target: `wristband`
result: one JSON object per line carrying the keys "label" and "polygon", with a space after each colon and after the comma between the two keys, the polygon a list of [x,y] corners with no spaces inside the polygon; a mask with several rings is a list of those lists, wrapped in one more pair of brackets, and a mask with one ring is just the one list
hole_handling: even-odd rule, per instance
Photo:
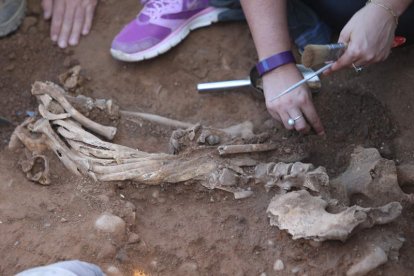
{"label": "wristband", "polygon": [[265,59],[260,61],[256,66],[256,68],[258,72],[260,77],[264,75],[264,74],[281,66],[290,63],[295,63],[295,60],[293,55],[291,51],[285,51],[271,56]]}

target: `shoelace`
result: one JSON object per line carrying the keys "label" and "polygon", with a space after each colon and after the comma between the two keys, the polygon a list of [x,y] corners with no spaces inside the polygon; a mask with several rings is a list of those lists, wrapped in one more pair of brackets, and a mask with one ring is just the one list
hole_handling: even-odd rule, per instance
{"label": "shoelace", "polygon": [[170,8],[175,9],[180,9],[182,4],[182,1],[178,0],[141,0],[141,4],[145,5],[145,14],[146,14],[153,19],[157,19],[158,18],[163,14],[164,14],[166,9]]}

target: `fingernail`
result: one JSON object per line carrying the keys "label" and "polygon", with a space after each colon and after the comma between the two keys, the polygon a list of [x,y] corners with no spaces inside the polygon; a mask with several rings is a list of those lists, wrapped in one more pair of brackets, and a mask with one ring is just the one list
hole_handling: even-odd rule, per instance
{"label": "fingernail", "polygon": [[70,45],[72,46],[77,45],[78,41],[74,38],[71,38],[69,42]]}
{"label": "fingernail", "polygon": [[66,48],[67,44],[66,45],[66,41],[62,40],[60,40],[58,44],[60,48]]}
{"label": "fingernail", "polygon": [[52,38],[52,41],[56,42],[58,38],[58,36],[56,35],[52,35],[51,40]]}

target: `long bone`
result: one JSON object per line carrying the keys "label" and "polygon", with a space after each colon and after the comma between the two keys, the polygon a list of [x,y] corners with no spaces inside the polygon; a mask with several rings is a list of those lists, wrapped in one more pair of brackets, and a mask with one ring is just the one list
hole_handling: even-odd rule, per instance
{"label": "long bone", "polygon": [[112,140],[116,133],[116,128],[102,125],[91,120],[83,115],[73,107],[67,100],[64,96],[64,92],[62,88],[52,83],[46,82],[47,83],[37,81],[33,84],[32,89],[32,94],[36,96],[45,94],[49,95],[61,105],[65,110],[68,113],[77,121],[87,128],[105,137],[110,140]]}

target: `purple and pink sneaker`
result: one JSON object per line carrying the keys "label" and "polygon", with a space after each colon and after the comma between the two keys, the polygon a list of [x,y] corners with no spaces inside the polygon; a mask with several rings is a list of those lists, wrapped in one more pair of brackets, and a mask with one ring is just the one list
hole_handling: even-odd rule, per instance
{"label": "purple and pink sneaker", "polygon": [[218,15],[226,9],[211,7],[208,4],[208,0],[140,0],[144,7],[135,19],[125,26],[112,42],[111,53],[114,58],[119,60],[132,62],[152,58],[166,52],[184,39],[189,33],[192,30],[206,26],[218,21]]}

